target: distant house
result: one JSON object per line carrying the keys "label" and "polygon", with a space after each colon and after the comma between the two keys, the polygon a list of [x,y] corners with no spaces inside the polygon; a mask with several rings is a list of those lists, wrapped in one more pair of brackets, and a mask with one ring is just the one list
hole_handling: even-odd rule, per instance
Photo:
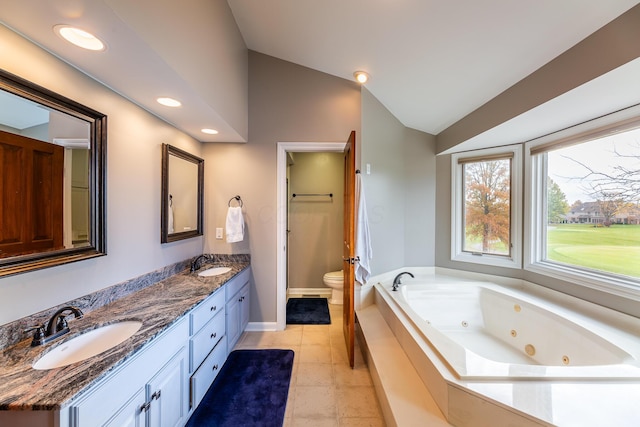
{"label": "distant house", "polygon": [[[605,218],[601,211],[598,202],[584,202],[582,203],[576,203],[571,206],[570,210],[566,215],[566,223],[578,223],[601,224],[605,223]],[[636,207],[627,207],[618,212],[612,219],[612,223],[617,224],[640,224],[640,208]]]}

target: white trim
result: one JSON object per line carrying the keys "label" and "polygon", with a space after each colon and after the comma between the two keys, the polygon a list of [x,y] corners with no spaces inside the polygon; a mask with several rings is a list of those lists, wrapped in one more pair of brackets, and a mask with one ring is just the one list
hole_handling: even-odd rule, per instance
{"label": "white trim", "polygon": [[284,330],[286,327],[286,299],[287,295],[286,282],[286,245],[287,191],[286,178],[287,156],[287,152],[343,152],[347,142],[277,142],[277,169],[276,173],[277,183],[276,204],[277,210],[276,263],[277,261],[276,284],[276,330]]}
{"label": "white trim", "polygon": [[[451,173],[452,193],[451,208],[452,212],[451,235],[451,260],[456,261],[519,269],[522,267],[522,157],[522,144],[451,154]],[[512,249],[510,257],[484,254],[478,255],[462,251],[463,232],[462,227],[462,211],[464,207],[462,190],[463,186],[462,167],[458,161],[466,157],[489,156],[499,154],[508,154],[513,153],[511,172],[511,228],[510,232]]]}
{"label": "white trim", "polygon": [[278,331],[276,322],[250,322],[245,329],[245,332],[261,332]]}
{"label": "white trim", "polygon": [[287,296],[314,295],[318,295],[321,297],[330,297],[332,293],[332,289],[327,287],[323,288],[291,288],[291,287],[287,289]]}
{"label": "white trim", "polygon": [[90,149],[90,143],[89,139],[83,138],[53,138],[53,144],[65,147],[65,148],[80,149]]}

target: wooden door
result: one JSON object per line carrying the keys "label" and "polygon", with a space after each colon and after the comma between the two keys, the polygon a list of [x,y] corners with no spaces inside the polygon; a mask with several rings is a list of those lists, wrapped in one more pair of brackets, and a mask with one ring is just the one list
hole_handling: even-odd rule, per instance
{"label": "wooden door", "polygon": [[18,135],[0,131],[0,196],[2,200],[0,207],[0,257],[4,257],[63,248],[63,173],[64,151],[63,147]]}
{"label": "wooden door", "polygon": [[343,269],[344,281],[343,304],[343,329],[350,366],[354,368],[354,344],[355,336],[354,295],[354,268],[355,246],[355,181],[356,135],[354,130],[350,135],[344,150],[344,229],[343,236],[344,240],[343,249]]}

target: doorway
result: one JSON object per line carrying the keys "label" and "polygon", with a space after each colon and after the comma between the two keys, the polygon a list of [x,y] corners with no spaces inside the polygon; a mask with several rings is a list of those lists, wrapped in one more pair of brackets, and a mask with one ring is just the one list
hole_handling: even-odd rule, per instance
{"label": "doorway", "polygon": [[[344,154],[333,152],[298,152],[290,154],[288,179],[289,185],[287,219],[288,224],[287,255],[287,298],[313,296],[330,298],[330,302],[337,303],[336,298],[331,298],[331,290],[323,285],[323,276],[329,272],[340,272],[342,267],[344,186]],[[341,296],[338,304],[342,304]]]}
{"label": "doorway", "polygon": [[[342,142],[318,142],[314,143],[304,142],[282,142],[278,145],[277,160],[277,232],[277,297],[276,295],[277,305],[276,330],[282,330],[286,329],[286,314],[288,261],[288,249],[289,211],[290,189],[291,183],[286,179],[290,153],[343,153],[346,144]],[[305,194],[323,194],[319,196],[301,196],[312,198],[320,203],[326,198],[330,198],[324,190],[320,192],[310,192]]]}

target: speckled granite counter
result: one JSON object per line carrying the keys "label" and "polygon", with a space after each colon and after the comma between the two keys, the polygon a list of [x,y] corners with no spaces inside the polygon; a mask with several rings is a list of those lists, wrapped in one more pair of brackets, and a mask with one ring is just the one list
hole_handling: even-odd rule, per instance
{"label": "speckled granite counter", "polygon": [[[231,266],[230,272],[214,277],[200,277],[195,273],[190,273],[188,269],[96,309],[87,314],[81,319],[69,320],[70,333],[44,346],[30,347],[31,338],[4,349],[0,355],[0,410],[57,410],[84,389],[94,383],[140,350],[143,346],[178,320],[195,306],[249,266],[249,261],[219,262],[203,264],[202,270],[214,266]],[[126,341],[98,355],[77,363],[60,368],[40,371],[32,368],[32,363],[48,351],[79,334],[109,323],[133,319],[142,321],[142,328]]]}

